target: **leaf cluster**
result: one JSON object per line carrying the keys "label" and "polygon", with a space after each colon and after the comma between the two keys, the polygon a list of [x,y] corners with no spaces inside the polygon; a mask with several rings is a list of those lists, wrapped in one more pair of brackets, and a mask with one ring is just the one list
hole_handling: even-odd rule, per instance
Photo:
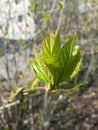
{"label": "leaf cluster", "polygon": [[81,59],[80,46],[77,46],[76,43],[76,34],[74,34],[68,38],[64,45],[61,45],[60,36],[60,32],[58,31],[54,34],[51,32],[49,32],[49,33],[42,42],[42,46],[40,54],[34,46],[34,53],[35,59],[31,60],[30,63],[38,79],[45,81],[47,85],[47,89],[48,91],[55,90],[60,88],[62,89],[69,90],[76,87],[83,85],[85,83],[73,84],[65,84],[63,83],[71,79],[76,76],[77,72],[78,73],[81,62]]}

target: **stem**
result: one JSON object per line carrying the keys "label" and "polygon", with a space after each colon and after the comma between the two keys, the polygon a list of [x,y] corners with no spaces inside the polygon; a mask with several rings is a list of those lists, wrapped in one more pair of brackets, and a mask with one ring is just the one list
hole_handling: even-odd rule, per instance
{"label": "stem", "polygon": [[43,85],[43,87],[34,88],[23,90],[23,92],[24,94],[28,92],[39,91],[46,91],[46,89]]}
{"label": "stem", "polygon": [[22,92],[23,96],[27,93],[35,91],[45,91],[46,92],[47,91],[45,86],[36,88],[26,89],[25,91],[24,87],[19,93],[16,93],[11,97],[8,99],[7,103],[0,107],[0,112],[4,110],[5,108],[9,108],[16,105],[20,103],[20,100],[15,101],[17,102],[8,103],[12,100],[11,99],[15,98],[18,99],[16,97],[20,94],[21,94]]}
{"label": "stem", "polygon": [[0,112],[7,108],[9,108],[18,104],[19,104],[19,100],[17,100],[17,101],[9,104],[9,103],[0,107]]}
{"label": "stem", "polygon": [[23,124],[24,112],[24,108],[22,106],[24,102],[24,100],[23,91],[20,96],[20,100],[19,109],[19,115],[17,125],[17,129],[19,130],[23,130],[24,128]]}

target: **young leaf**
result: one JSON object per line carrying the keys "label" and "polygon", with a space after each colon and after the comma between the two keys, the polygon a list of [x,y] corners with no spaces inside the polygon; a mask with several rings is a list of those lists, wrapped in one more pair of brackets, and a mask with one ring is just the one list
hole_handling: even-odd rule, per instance
{"label": "young leaf", "polygon": [[77,47],[75,47],[76,41],[76,35],[73,35],[68,41],[62,48],[62,60],[64,65],[62,69],[62,74],[61,81],[69,80],[69,79],[74,77],[77,73],[79,69],[81,61],[80,47],[75,48]]}
{"label": "young leaf", "polygon": [[27,88],[34,88],[38,87],[38,78],[36,76],[35,78],[29,81]]}
{"label": "young leaf", "polygon": [[[34,46],[34,50],[33,48],[34,52],[34,54],[36,61],[35,60],[36,63],[36,65],[35,64],[35,63],[33,63],[32,66],[34,71],[35,71],[34,66],[36,66],[38,66],[38,68],[39,68],[41,73],[40,76],[40,78],[38,74],[40,72],[38,70],[34,73],[39,72],[37,74],[37,76],[38,78],[47,82],[51,82],[50,81],[52,82],[52,76],[50,72],[49,71],[49,70],[41,56],[41,54],[40,56],[36,48]],[[41,78],[41,76],[43,77],[45,78]]]}
{"label": "young leaf", "polygon": [[45,77],[44,73],[40,67],[35,60],[31,60],[30,63],[36,75],[39,79],[44,81],[47,82],[48,82],[48,80],[46,76]]}
{"label": "young leaf", "polygon": [[63,84],[59,86],[59,89],[64,89],[65,91],[69,91],[73,89],[77,88],[86,84],[88,83],[86,82],[80,82],[82,83],[74,84]]}
{"label": "young leaf", "polygon": [[60,51],[60,45],[61,47],[60,43],[60,39],[59,32],[55,35],[54,35],[50,32],[48,36],[43,40],[42,45],[42,56],[44,60],[46,63],[47,64],[52,64],[54,66],[59,66],[60,62],[59,63]]}
{"label": "young leaf", "polygon": [[[44,80],[48,85],[47,90],[54,90],[58,89],[59,84],[65,81],[69,80],[74,77],[77,73],[79,69],[81,61],[80,47],[75,45],[76,43],[76,34],[69,36],[68,40],[61,48],[60,39],[60,35],[59,30],[54,34],[50,32],[49,33],[45,39],[44,39],[42,43],[41,56],[38,52],[34,47],[34,53],[36,60],[33,60],[32,63],[33,70],[35,71],[36,75],[39,79]],[[76,86],[80,86],[80,84],[76,85],[68,85],[67,83],[66,88],[66,89],[70,89],[76,87]],[[64,88],[65,90],[65,87]]]}
{"label": "young leaf", "polygon": [[60,37],[59,31],[54,35],[51,33],[49,33],[49,34],[45,39],[42,44],[42,55],[43,59],[45,62],[47,66],[53,77],[54,84],[58,84],[57,83],[59,76],[59,67],[61,70],[61,64],[60,60],[61,52]]}
{"label": "young leaf", "polygon": [[72,55],[72,65],[73,71],[71,75],[70,74],[70,78],[72,78],[78,73],[81,62],[82,58],[81,57],[80,51],[80,47],[75,47]]}

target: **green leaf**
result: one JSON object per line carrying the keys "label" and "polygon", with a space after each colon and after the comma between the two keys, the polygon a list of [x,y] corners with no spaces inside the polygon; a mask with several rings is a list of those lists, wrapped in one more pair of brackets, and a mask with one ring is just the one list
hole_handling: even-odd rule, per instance
{"label": "green leaf", "polygon": [[54,35],[51,33],[49,33],[49,34],[44,40],[42,43],[42,56],[44,60],[46,63],[46,64],[50,64],[54,66],[59,67],[60,65],[60,61],[59,60],[61,52],[60,49],[61,45],[60,44],[60,40],[59,33],[58,33],[55,35]]}
{"label": "green leaf", "polygon": [[30,81],[29,82],[27,89],[28,88],[34,88],[38,87],[38,81],[39,81],[37,77],[36,77]]}
{"label": "green leaf", "polygon": [[43,71],[40,67],[35,60],[31,60],[30,63],[36,75],[40,80],[44,80],[44,81],[48,82],[48,80],[46,76],[45,76]]}
{"label": "green leaf", "polygon": [[42,55],[43,59],[45,62],[51,74],[52,74],[54,83],[57,84],[56,82],[58,81],[59,75],[59,67],[61,70],[61,61],[60,63],[61,52],[60,37],[59,31],[55,33],[57,34],[53,35],[52,33],[49,33],[49,34],[44,40],[42,44]]}
{"label": "green leaf", "polygon": [[68,41],[63,45],[62,50],[63,54],[62,55],[64,54],[64,57],[63,57],[66,62],[69,62],[73,52],[75,44],[76,44],[76,35],[75,34],[71,37],[70,37]]}
{"label": "green leaf", "polygon": [[73,89],[77,88],[86,84],[88,83],[86,82],[80,82],[82,83],[74,84],[65,84],[59,85],[59,89],[64,89],[65,91],[69,91]]}
{"label": "green leaf", "polygon": [[73,35],[67,42],[67,43],[63,45],[62,50],[62,61],[64,65],[62,69],[62,74],[61,81],[69,80],[70,79],[74,77],[77,73],[79,69],[81,61],[80,47],[76,46],[75,47],[76,41],[76,35]]}
{"label": "green leaf", "polygon": [[47,82],[51,82],[50,81],[52,82],[52,76],[48,68],[43,59],[41,55],[39,55],[39,54],[35,47],[34,48],[34,55],[36,59],[37,64],[39,65],[40,69],[43,73],[46,78],[47,78]]}
{"label": "green leaf", "polygon": [[25,87],[21,87],[17,88],[17,89],[10,92],[10,96],[11,96],[9,99],[9,101],[10,103],[15,101],[17,95],[23,92],[24,88]]}
{"label": "green leaf", "polygon": [[38,87],[38,83],[39,79],[36,77],[31,80],[29,82],[25,90],[29,90],[27,89],[31,90],[30,89],[33,91],[28,91],[24,92],[24,95],[34,94],[38,91],[34,90],[33,89],[33,88],[37,88]]}
{"label": "green leaf", "polygon": [[[74,70],[71,71],[72,73],[70,76],[70,78],[72,78],[78,73],[80,66],[82,58],[81,57],[80,51],[80,47],[76,46],[74,49],[72,56],[72,69]],[[72,71],[73,71],[74,72],[72,72]]]}
{"label": "green leaf", "polygon": [[[54,34],[50,32],[49,33],[45,39],[44,39],[42,43],[41,54],[34,48],[34,52],[35,60],[32,61],[32,67],[35,72],[36,76],[40,79],[46,81],[48,85],[47,90],[54,90],[58,89],[59,84],[65,81],[69,80],[75,76],[78,73],[81,61],[81,57],[80,48],[79,46],[76,46],[76,34],[67,37],[67,42],[62,46],[61,47],[60,38],[60,33],[58,29],[54,36]],[[73,88],[77,85],[70,85],[69,88]]]}

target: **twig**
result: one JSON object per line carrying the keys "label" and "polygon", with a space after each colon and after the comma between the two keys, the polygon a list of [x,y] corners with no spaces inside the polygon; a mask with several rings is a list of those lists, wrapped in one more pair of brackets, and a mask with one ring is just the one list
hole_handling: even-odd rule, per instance
{"label": "twig", "polygon": [[17,99],[16,97],[22,93],[23,93],[24,96],[26,93],[27,93],[35,91],[46,91],[46,87],[40,87],[36,88],[26,89],[23,88],[19,93],[15,93],[12,97],[9,98],[7,103],[0,107],[0,111],[2,111],[6,108],[7,108],[11,107],[20,103],[20,101],[18,100],[16,102],[8,103],[12,100],[10,99],[16,98]]}
{"label": "twig", "polygon": [[29,92],[38,91],[46,91],[46,88],[44,87],[37,87],[39,88],[35,88],[27,89],[25,90],[24,88],[23,92],[24,94]]}
{"label": "twig", "polygon": [[0,111],[4,110],[5,108],[9,108],[15,105],[19,104],[20,101],[19,100],[15,101],[17,102],[9,103],[0,107]]}

